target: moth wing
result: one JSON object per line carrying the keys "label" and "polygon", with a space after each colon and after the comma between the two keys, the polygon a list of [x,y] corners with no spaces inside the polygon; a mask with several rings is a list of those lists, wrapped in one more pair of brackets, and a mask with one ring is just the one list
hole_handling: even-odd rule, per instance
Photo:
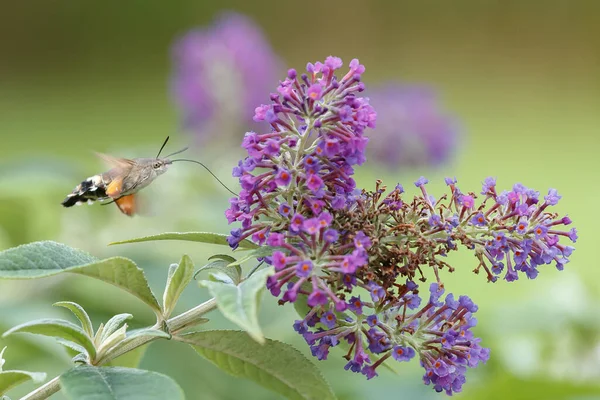
{"label": "moth wing", "polygon": [[135,161],[130,159],[115,157],[107,154],[96,152],[95,154],[100,158],[111,168],[116,168],[121,169],[126,171],[130,169],[135,165]]}
{"label": "moth wing", "polygon": [[128,216],[132,216],[136,213],[137,209],[137,203],[135,194],[131,194],[126,196],[123,196],[115,200],[116,205],[122,213]]}
{"label": "moth wing", "polygon": [[167,207],[167,210],[173,210],[167,204],[162,188],[153,184],[151,184],[141,190],[135,191],[136,199],[136,215],[146,217],[155,217],[163,214],[164,208]]}

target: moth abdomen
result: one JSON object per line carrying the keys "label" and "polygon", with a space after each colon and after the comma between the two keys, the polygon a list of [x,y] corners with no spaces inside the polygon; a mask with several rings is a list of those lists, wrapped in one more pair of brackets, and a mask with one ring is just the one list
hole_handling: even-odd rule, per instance
{"label": "moth abdomen", "polygon": [[61,204],[65,207],[71,207],[86,202],[90,203],[95,201],[104,199],[108,197],[106,193],[106,185],[103,179],[102,175],[95,175],[83,181],[74,189],[72,193],[68,194]]}

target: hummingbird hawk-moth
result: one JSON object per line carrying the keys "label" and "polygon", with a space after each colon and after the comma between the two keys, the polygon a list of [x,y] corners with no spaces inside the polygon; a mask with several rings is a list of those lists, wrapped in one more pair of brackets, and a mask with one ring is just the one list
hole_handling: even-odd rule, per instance
{"label": "hummingbird hawk-moth", "polygon": [[229,190],[204,164],[194,160],[182,159],[172,160],[168,158],[185,151],[187,147],[163,158],[159,158],[161,153],[170,138],[167,137],[155,158],[139,158],[129,159],[115,157],[100,153],[96,153],[112,167],[109,171],[89,177],[80,183],[61,203],[65,208],[85,203],[91,204],[97,201],[112,199],[105,204],[115,203],[121,212],[132,217],[136,212],[136,194],[151,183],[159,176],[165,173],[172,163],[178,161],[185,161],[199,164],[208,170],[225,188]]}

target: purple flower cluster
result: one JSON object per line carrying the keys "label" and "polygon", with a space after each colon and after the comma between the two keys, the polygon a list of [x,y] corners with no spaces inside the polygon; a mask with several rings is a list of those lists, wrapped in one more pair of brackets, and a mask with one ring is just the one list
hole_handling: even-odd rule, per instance
{"label": "purple flower cluster", "polygon": [[[316,217],[305,219],[299,214],[292,218],[293,223],[290,227],[295,233],[281,233],[271,232],[267,240],[267,244],[282,249],[274,252],[269,262],[274,266],[276,273],[268,278],[267,287],[274,296],[280,296],[283,287],[286,287],[280,302],[294,302],[298,297],[299,293],[308,294],[307,303],[309,307],[327,306],[332,303],[336,311],[340,312],[345,310],[347,305],[339,295],[332,288],[332,277],[338,279],[338,284],[350,289],[357,285],[354,275],[359,268],[367,264],[368,258],[366,250],[371,244],[369,239],[359,230],[350,241],[345,237],[341,237],[336,229],[331,228],[332,217],[329,212],[325,211]],[[293,226],[299,220],[297,228]]]}
{"label": "purple flower cluster", "polygon": [[234,168],[233,175],[239,178],[242,189],[238,198],[231,199],[226,215],[229,222],[240,221],[243,227],[232,231],[229,241],[234,249],[239,241],[251,236],[258,244],[264,244],[272,232],[281,232],[302,239],[305,228],[305,219],[320,218],[325,205],[339,208],[345,206],[347,199],[355,190],[353,165],[360,164],[365,161],[364,151],[368,140],[364,135],[364,130],[375,125],[375,113],[367,99],[357,96],[365,87],[360,81],[364,68],[357,60],[351,60],[349,71],[339,80],[334,73],[342,67],[342,60],[336,57],[328,57],[324,63],[308,64],[307,71],[299,76],[295,70],[289,70],[287,78],[279,84],[278,93],[271,94],[272,103],[255,108],[255,121],[268,121],[272,129],[267,133],[247,132],[242,145],[249,155]]}
{"label": "purple flower cluster", "polygon": [[[431,229],[429,234],[436,234],[432,231],[445,231],[449,245],[457,241],[473,249],[479,262],[477,269],[482,268],[486,271],[489,281],[495,281],[504,271],[504,279],[511,281],[518,280],[519,272],[524,274],[530,279],[536,278],[539,272],[538,266],[555,263],[557,269],[562,270],[575,248],[560,242],[560,238],[564,237],[575,243],[578,237],[576,228],[564,228],[572,222],[568,216],[560,217],[555,213],[548,212],[548,208],[557,204],[561,197],[555,189],[551,189],[541,200],[539,192],[517,183],[512,189],[497,193],[495,177],[484,180],[481,193],[483,200],[479,205],[475,204],[476,195],[472,193],[463,194],[456,185],[456,179],[445,179],[451,191],[450,203],[440,213],[440,223]],[[420,185],[421,190],[425,193],[424,185]],[[437,204],[438,210],[442,210],[442,206]]]}
{"label": "purple flower cluster", "polygon": [[395,170],[400,167],[437,166],[448,162],[455,151],[459,137],[457,124],[455,120],[442,110],[433,90],[422,86],[414,86],[391,83],[369,91],[370,102],[377,111],[378,116],[377,139],[370,142],[368,151],[369,159]]}
{"label": "purple flower cluster", "polygon": [[[304,338],[309,345],[314,356],[321,360],[326,359],[331,348],[341,344],[347,349],[345,369],[365,375],[368,380],[378,375],[377,368],[390,357],[399,362],[412,360],[417,354],[425,371],[424,382],[428,385],[432,384],[436,392],[444,391],[450,395],[455,392],[460,392],[466,380],[465,374],[468,367],[475,367],[481,362],[485,363],[489,357],[489,349],[482,348],[471,330],[478,322],[473,316],[478,307],[466,296],[461,296],[456,301],[451,293],[441,301],[444,289],[434,282],[430,287],[429,301],[422,307],[417,285],[412,280],[403,285],[397,285],[398,290],[394,300],[390,300],[371,290],[369,300],[363,300],[359,297],[351,297],[346,305],[346,312],[340,313],[333,309],[312,308],[303,320],[296,321],[294,327]],[[372,289],[378,285],[371,283]]]}
{"label": "purple flower cluster", "polygon": [[252,111],[276,81],[280,66],[280,61],[274,53],[259,27],[249,18],[243,15],[234,13],[222,13],[211,27],[192,30],[180,38],[173,46],[173,59],[172,90],[174,98],[182,114],[184,128],[193,130],[199,133],[205,133],[206,128],[235,119],[242,125],[252,122]]}
{"label": "purple flower cluster", "polygon": [[[518,278],[518,271],[534,279],[540,265],[554,262],[561,270],[574,248],[558,242],[564,236],[576,241],[576,229],[562,230],[559,226],[571,224],[571,220],[547,211],[561,199],[554,189],[540,201],[539,193],[519,185],[498,195],[494,179],[485,179],[481,200],[473,193],[461,193],[454,179],[446,179],[451,192],[437,200],[426,191],[427,179],[422,177],[414,183],[421,193],[408,201],[404,196],[404,188],[399,184],[390,192],[378,181],[374,191],[357,190],[353,179],[354,167],[365,162],[366,128],[374,128],[376,115],[367,98],[358,96],[365,89],[360,79],[365,68],[356,60],[350,61],[349,70],[339,78],[335,74],[343,65],[339,58],[329,57],[322,63],[308,64],[304,74],[291,69],[271,97],[271,103],[255,108],[255,121],[267,121],[271,128],[267,133],[248,132],[242,143],[248,154],[234,169],[233,175],[239,178],[241,189],[239,196],[231,199],[226,215],[229,223],[240,222],[242,227],[232,230],[228,240],[233,249],[245,238],[273,249],[273,254],[265,259],[276,271],[267,281],[267,287],[280,303],[294,302],[307,307],[306,317],[293,325],[309,344],[315,357],[325,360],[331,347],[346,347],[347,370],[364,374],[369,380],[377,375],[377,368],[386,361],[409,361],[417,356],[425,370],[424,382],[439,392],[453,393],[461,391],[467,369],[487,360],[490,351],[481,347],[473,332],[477,307],[467,296],[446,295],[439,274],[442,269],[455,270],[445,261],[448,252],[457,249],[459,244],[474,252],[479,262],[476,272],[483,268],[494,282],[506,267],[505,280],[512,281]],[[424,268],[431,268],[434,279],[427,303],[423,306],[416,279],[426,281]]]}
{"label": "purple flower cluster", "polygon": [[385,188],[379,181],[374,192],[363,191],[362,196],[357,196],[353,204],[336,212],[334,219],[341,226],[360,225],[361,229],[370,239],[373,244],[368,250],[369,264],[379,266],[373,273],[390,285],[400,275],[412,279],[419,276],[424,280],[423,267],[432,268],[436,281],[440,282],[439,271],[445,268],[451,272],[455,269],[447,262],[446,255],[462,246],[473,252],[479,262],[473,272],[485,271],[488,281],[494,282],[504,273],[504,279],[510,282],[518,279],[520,274],[525,274],[530,280],[538,276],[540,266],[555,263],[557,270],[563,269],[574,249],[559,239],[563,238],[575,242],[577,238],[577,229],[565,227],[571,224],[571,218],[547,211],[562,197],[552,188],[541,201],[539,193],[520,184],[514,185],[512,190],[497,193],[495,179],[487,178],[483,184],[482,200],[474,193],[461,193],[455,178],[446,178],[451,193],[437,200],[426,191],[428,180],[422,176],[414,184],[422,193],[409,201],[403,197],[404,190],[401,184],[385,196]]}

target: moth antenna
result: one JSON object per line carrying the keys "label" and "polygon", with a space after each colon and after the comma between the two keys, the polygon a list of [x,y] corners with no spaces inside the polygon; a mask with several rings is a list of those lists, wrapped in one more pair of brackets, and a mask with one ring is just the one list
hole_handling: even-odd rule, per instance
{"label": "moth antenna", "polygon": [[234,192],[225,185],[209,168],[202,163],[194,160],[188,159],[175,159],[177,160],[172,160],[172,162],[176,162],[180,161],[189,162],[195,163],[200,165],[208,171],[220,184],[222,186],[232,194],[237,197],[239,196],[238,194]]}
{"label": "moth antenna", "polygon": [[163,157],[168,159],[170,157],[174,155],[179,154],[189,149],[189,147],[184,147],[184,148],[180,150]]}
{"label": "moth antenna", "polygon": [[166,145],[169,140],[169,136],[167,136],[158,153],[156,157],[158,159],[162,151]]}

